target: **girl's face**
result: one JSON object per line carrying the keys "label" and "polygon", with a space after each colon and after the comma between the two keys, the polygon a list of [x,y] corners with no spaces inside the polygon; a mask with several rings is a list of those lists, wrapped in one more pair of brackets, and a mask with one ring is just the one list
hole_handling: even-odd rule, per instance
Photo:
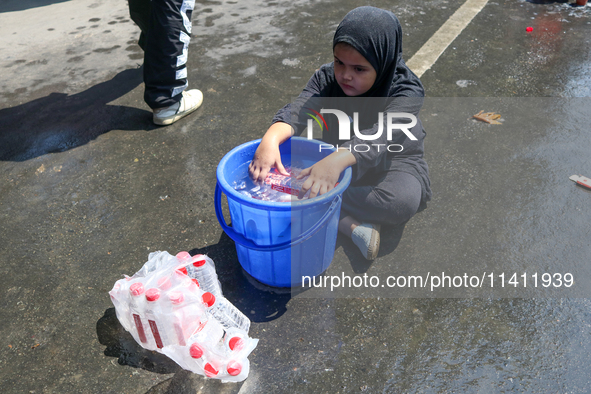
{"label": "girl's face", "polygon": [[377,73],[373,67],[359,52],[349,45],[341,43],[338,43],[334,48],[334,71],[337,82],[347,96],[358,96],[368,91],[373,85],[376,79]]}

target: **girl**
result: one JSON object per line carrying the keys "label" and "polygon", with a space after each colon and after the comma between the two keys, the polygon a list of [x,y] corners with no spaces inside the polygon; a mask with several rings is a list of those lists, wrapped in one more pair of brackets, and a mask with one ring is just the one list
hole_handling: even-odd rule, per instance
{"label": "girl", "polygon": [[[425,94],[420,80],[405,64],[402,58],[402,29],[394,13],[365,5],[350,11],[338,26],[333,39],[334,61],[317,69],[300,96],[301,100],[326,97],[354,97],[369,98],[382,98],[383,108],[375,108],[375,100],[365,107],[375,113],[412,113],[416,118],[416,124],[406,130],[394,129],[390,141],[385,130],[377,140],[368,141],[355,134],[351,140],[339,144],[339,149],[312,166],[303,170],[299,177],[309,176],[303,185],[302,195],[310,189],[310,198],[326,193],[333,188],[343,170],[350,166],[353,170],[352,182],[343,195],[339,231],[351,238],[368,261],[375,259],[379,249],[381,224],[399,225],[405,223],[420,209],[424,209],[431,196],[427,165],[423,158],[423,143],[425,132],[418,116]],[[263,181],[271,167],[286,175],[279,153],[279,145],[287,140],[301,125],[291,121],[292,104],[288,104],[275,115],[273,123],[264,136],[249,167],[249,174],[254,181]],[[360,133],[366,135],[378,135],[379,124],[372,124],[376,118],[362,113],[361,118],[373,120],[368,124],[360,124]],[[322,139],[334,145],[337,127],[328,127]],[[371,145],[372,150],[354,149],[357,144]],[[399,148],[391,150],[384,148],[394,141]]]}

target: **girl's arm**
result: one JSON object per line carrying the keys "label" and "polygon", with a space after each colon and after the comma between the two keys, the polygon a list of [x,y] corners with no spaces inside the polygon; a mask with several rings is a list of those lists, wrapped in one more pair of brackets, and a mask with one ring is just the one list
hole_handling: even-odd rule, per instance
{"label": "girl's arm", "polygon": [[[424,99],[423,97],[392,97],[383,99],[384,103],[377,102],[376,106],[386,104],[385,110],[382,116],[384,128],[379,138],[372,140],[363,140],[354,135],[351,140],[344,142],[339,146],[349,148],[356,160],[357,165],[353,182],[361,178],[371,169],[384,165],[383,160],[393,159],[397,157],[422,156],[423,149],[422,145],[425,135],[419,115]],[[418,122],[409,130],[415,139],[410,139],[407,134],[398,128],[392,129],[392,139],[388,139],[387,127],[388,113],[409,113],[415,116]],[[379,129],[377,123],[371,128],[360,130],[361,135],[375,135]],[[411,120],[405,116],[394,118],[391,123],[398,124],[404,124]],[[369,145],[371,149],[354,149],[359,145]],[[392,143],[396,146],[388,148]]]}
{"label": "girl's arm", "polygon": [[264,181],[265,178],[271,167],[276,167],[279,172],[284,175],[289,175],[285,170],[282,164],[279,150],[279,146],[293,135],[293,129],[289,124],[281,122],[277,122],[269,127],[257,149],[249,166],[249,176],[255,181]]}
{"label": "girl's arm", "polygon": [[324,194],[333,189],[338,180],[341,173],[348,167],[357,163],[355,157],[348,149],[340,149],[310,167],[305,169],[298,175],[297,180],[309,174],[309,178],[303,183],[299,198],[302,198],[309,189],[310,193],[309,198]]}
{"label": "girl's arm", "polygon": [[[282,164],[279,152],[278,146],[296,133],[290,123],[292,116],[291,103],[280,109],[273,119],[273,124],[268,130],[262,140],[257,150],[249,167],[249,174],[254,181],[263,181],[271,167],[275,166],[279,172],[285,175],[289,175],[285,170]],[[304,89],[300,94],[298,99],[304,99],[315,96],[320,96],[320,91],[322,87],[326,85],[325,76],[324,65],[318,70],[312,76]],[[295,124],[294,127],[299,127]]]}

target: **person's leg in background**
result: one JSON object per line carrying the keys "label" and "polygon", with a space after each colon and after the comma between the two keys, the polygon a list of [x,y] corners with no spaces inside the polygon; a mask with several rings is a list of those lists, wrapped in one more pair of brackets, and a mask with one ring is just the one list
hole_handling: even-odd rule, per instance
{"label": "person's leg in background", "polygon": [[151,0],[128,0],[128,4],[131,18],[141,30],[140,38],[139,39],[138,44],[144,51],[146,46],[146,36],[149,29],[149,25],[151,16]]}
{"label": "person's leg in background", "polygon": [[[153,122],[159,125],[168,125],[191,113],[201,105],[203,98],[202,92],[196,89],[185,91],[188,86],[186,65],[191,31],[191,18],[195,0],[130,0],[130,15],[142,30],[139,43],[144,48],[144,80],[145,86],[144,99],[153,111]],[[146,17],[149,13],[149,19],[146,24]]]}

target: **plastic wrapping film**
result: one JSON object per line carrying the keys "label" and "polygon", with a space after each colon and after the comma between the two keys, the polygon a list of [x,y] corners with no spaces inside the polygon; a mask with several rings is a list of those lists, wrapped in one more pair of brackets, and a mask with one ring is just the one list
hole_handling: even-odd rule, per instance
{"label": "plastic wrapping film", "polygon": [[[173,256],[164,251],[150,253],[146,263],[132,276],[118,280],[109,294],[114,305],[118,319],[122,325],[143,348],[163,353],[183,368],[198,374],[226,382],[242,382],[249,375],[249,364],[248,357],[259,341],[248,336],[250,320],[223,297],[213,261],[205,255],[190,256],[186,251]],[[198,278],[208,283],[209,288],[204,289],[199,286]]]}

